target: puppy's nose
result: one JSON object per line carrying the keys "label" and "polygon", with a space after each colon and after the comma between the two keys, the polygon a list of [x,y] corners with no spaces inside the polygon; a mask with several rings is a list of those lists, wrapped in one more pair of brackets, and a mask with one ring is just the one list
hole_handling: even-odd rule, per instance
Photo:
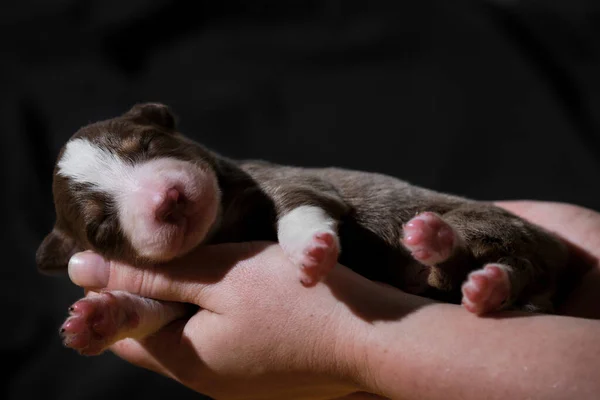
{"label": "puppy's nose", "polygon": [[155,216],[160,222],[171,223],[176,223],[184,217],[185,198],[176,188],[171,188],[166,191],[164,196],[161,196],[161,200],[159,200],[155,210]]}

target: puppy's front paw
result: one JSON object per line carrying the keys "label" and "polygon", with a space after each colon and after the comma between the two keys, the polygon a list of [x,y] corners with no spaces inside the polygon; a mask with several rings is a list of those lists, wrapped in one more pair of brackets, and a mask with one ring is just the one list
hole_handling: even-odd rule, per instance
{"label": "puppy's front paw", "polygon": [[63,324],[60,330],[64,345],[75,350],[84,355],[98,355],[119,338],[121,332],[135,327],[139,321],[139,317],[134,313],[129,313],[122,309],[114,295],[109,292],[103,292],[96,295],[89,295],[73,304],[69,309],[70,315]]}
{"label": "puppy's front paw", "polygon": [[498,310],[502,307],[510,295],[511,287],[507,269],[508,267],[502,264],[488,264],[482,269],[471,272],[462,287],[462,293],[463,295],[462,304],[468,311],[479,315]]}
{"label": "puppy's front paw", "polygon": [[292,262],[300,267],[300,281],[306,286],[313,286],[328,274],[337,262],[339,253],[339,245],[337,236],[333,231],[323,230],[309,234],[293,243],[281,243],[282,247]]}

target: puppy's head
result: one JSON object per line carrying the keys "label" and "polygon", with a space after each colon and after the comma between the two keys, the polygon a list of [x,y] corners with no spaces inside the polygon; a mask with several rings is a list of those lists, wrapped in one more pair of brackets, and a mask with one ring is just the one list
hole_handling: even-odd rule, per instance
{"label": "puppy's head", "polygon": [[216,174],[216,161],[210,152],[176,132],[174,117],[166,105],[149,103],[136,105],[122,116],[88,125],[76,132],[60,151],[54,173],[53,191],[57,220],[52,232],[48,234],[38,249],[36,257],[39,270],[48,272],[65,269],[69,259],[74,252],[91,249],[108,258],[136,264],[168,261],[186,253],[203,241],[219,214],[220,194]]}

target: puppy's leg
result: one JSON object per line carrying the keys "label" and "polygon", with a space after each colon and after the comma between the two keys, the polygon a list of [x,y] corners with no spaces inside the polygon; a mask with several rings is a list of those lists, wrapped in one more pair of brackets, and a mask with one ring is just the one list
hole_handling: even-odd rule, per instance
{"label": "puppy's leg", "polygon": [[336,264],[340,250],[337,228],[338,222],[323,209],[318,206],[298,206],[284,215],[279,219],[277,227],[279,242],[284,251],[293,263],[300,267],[300,281],[307,286],[312,286],[324,277]]}
{"label": "puppy's leg", "polygon": [[[548,279],[549,274],[538,270],[528,259],[516,257],[506,257],[501,259],[496,263],[488,263],[483,268],[471,272],[462,286],[462,305],[469,311],[476,314],[480,314],[505,309],[519,309],[532,312],[553,312],[552,296],[555,288],[555,283],[553,279]],[[531,286],[535,286],[536,282],[542,290],[531,290]]]}
{"label": "puppy's leg", "polygon": [[478,315],[502,309],[515,308],[533,311],[551,311],[550,297],[553,291],[557,269],[565,262],[566,250],[563,244],[549,233],[503,210],[485,203],[470,203],[440,215],[430,212],[421,213],[404,225],[403,245],[411,252],[414,259],[430,268],[427,282],[430,286],[448,293],[462,291],[462,303],[467,310]]}
{"label": "puppy's leg", "polygon": [[456,289],[461,285],[469,271],[474,268],[476,262],[460,231],[438,214],[433,212],[423,212],[414,217],[403,226],[403,235],[402,244],[411,254],[414,259],[429,268],[427,283],[430,286],[445,292],[449,292]]}
{"label": "puppy's leg", "polygon": [[106,291],[101,293],[89,292],[86,297],[73,304],[69,309],[70,315],[61,327],[60,331],[65,346],[72,348],[85,355],[96,355],[101,353],[114,343],[125,338],[142,338],[155,332],[172,321],[185,315],[189,312],[187,305],[181,303],[163,302],[146,298],[120,291]]}
{"label": "puppy's leg", "polygon": [[551,300],[559,270],[566,264],[567,252],[565,245],[552,234],[501,209],[485,203],[477,203],[463,206],[444,214],[443,218],[454,227],[472,253],[475,261],[473,271],[469,273],[462,287],[462,304],[468,311],[478,314],[513,308],[534,311],[551,312],[552,308]]}

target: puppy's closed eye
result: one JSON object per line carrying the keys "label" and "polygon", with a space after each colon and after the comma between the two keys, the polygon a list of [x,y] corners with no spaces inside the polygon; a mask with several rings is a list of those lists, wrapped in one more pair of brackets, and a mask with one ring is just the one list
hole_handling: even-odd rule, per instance
{"label": "puppy's closed eye", "polygon": [[89,243],[98,249],[102,249],[109,253],[113,250],[116,250],[120,243],[119,227],[117,217],[113,215],[106,215],[104,218],[89,222],[86,226],[86,232]]}
{"label": "puppy's closed eye", "polygon": [[88,241],[97,248],[104,248],[115,244],[116,240],[115,236],[118,230],[118,220],[116,214],[111,211],[111,203],[106,200],[101,201],[97,199],[87,199],[83,204],[85,223],[85,231]]}
{"label": "puppy's closed eye", "polygon": [[141,137],[140,142],[140,146],[141,150],[145,153],[150,153],[156,151],[157,148],[159,144],[157,139],[158,135],[154,133],[150,133]]}
{"label": "puppy's closed eye", "polygon": [[144,161],[145,159],[157,156],[161,146],[160,134],[153,131],[149,131],[142,134],[126,138],[117,147],[116,151],[122,159],[134,164],[139,161]]}
{"label": "puppy's closed eye", "polygon": [[181,143],[175,139],[172,135],[160,132],[155,132],[144,135],[140,140],[140,145],[142,152],[146,158],[166,157],[171,156],[177,158],[181,158],[180,151]]}

